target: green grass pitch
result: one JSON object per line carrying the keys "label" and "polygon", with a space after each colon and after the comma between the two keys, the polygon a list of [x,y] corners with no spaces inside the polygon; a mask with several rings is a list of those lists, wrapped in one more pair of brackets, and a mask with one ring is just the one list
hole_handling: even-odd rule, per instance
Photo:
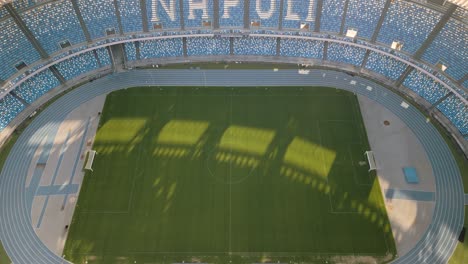
{"label": "green grass pitch", "polygon": [[305,262],[328,261],[328,263],[358,260],[365,263],[368,259],[386,262],[394,258],[396,250],[378,181],[374,173],[369,173],[364,152],[370,148],[356,96],[348,92],[324,87],[243,88],[141,87],[114,92],[107,96],[94,146],[97,153],[92,173],[88,172],[84,180],[64,251],[65,258],[76,263],[169,263],[195,262],[214,263]]}

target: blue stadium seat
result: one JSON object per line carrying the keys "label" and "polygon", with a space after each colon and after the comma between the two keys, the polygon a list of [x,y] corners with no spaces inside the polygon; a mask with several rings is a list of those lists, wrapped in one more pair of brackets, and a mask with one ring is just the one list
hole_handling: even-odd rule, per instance
{"label": "blue stadium seat", "polygon": [[263,28],[272,28],[276,29],[279,27],[280,5],[280,0],[250,0],[250,20],[260,21],[260,26]]}
{"label": "blue stadium seat", "polygon": [[100,48],[96,50],[97,56],[98,54],[99,61],[101,65],[101,67],[108,66],[112,64],[109,52],[107,48]]}
{"label": "blue stadium seat", "polygon": [[448,90],[444,88],[441,84],[435,81],[423,73],[418,70],[413,70],[406,78],[403,83],[403,85],[412,90],[423,98],[430,103],[433,104],[448,93]]}
{"label": "blue stadium seat", "polygon": [[358,30],[357,36],[363,38],[370,39],[374,32],[381,13],[386,1],[384,0],[350,0],[349,2],[348,9],[346,14],[346,18],[344,30],[345,31],[350,28],[353,28]]}
{"label": "blue stadium seat", "polygon": [[130,43],[125,43],[124,48],[125,46],[125,51],[127,59],[128,60],[136,60],[137,58],[135,43],[133,42],[128,42]]}
{"label": "blue stadium seat", "polygon": [[221,28],[229,28],[233,27],[238,28],[243,28],[244,26],[244,0],[239,0],[235,6],[227,6],[225,0],[219,0],[219,23]]}
{"label": "blue stadium seat", "polygon": [[[162,25],[162,29],[181,29],[180,18],[180,12],[179,14],[180,6],[180,1],[177,0],[173,1],[160,1],[156,0],[154,1],[146,1],[146,6],[148,19],[149,23],[151,23],[150,27],[152,28],[153,23],[158,23]],[[162,2],[166,3],[164,6]]]}
{"label": "blue stadium seat", "polygon": [[345,0],[323,0],[322,14],[321,18],[320,31],[325,32],[340,32],[341,23],[344,11]]}
{"label": "blue stadium seat", "polygon": [[365,53],[365,49],[360,48],[338,43],[330,43],[328,47],[327,56],[327,60],[333,61],[350,64],[357,66],[361,65],[364,58]]}
{"label": "blue stadium seat", "polygon": [[280,56],[296,57],[313,58],[318,59],[322,59],[323,57],[324,42],[315,40],[306,40],[290,38],[282,38],[280,44]]}
{"label": "blue stadium seat", "polygon": [[438,109],[455,125],[462,135],[468,134],[468,106],[463,103],[458,97],[451,95],[437,106]]}
{"label": "blue stadium seat", "polygon": [[194,38],[187,38],[187,56],[194,56],[217,55],[230,55],[230,45],[229,38],[215,37],[216,38],[206,37],[198,37]]}
{"label": "blue stadium seat", "polygon": [[14,65],[20,61],[24,61],[26,64],[30,64],[40,59],[40,56],[28,40],[14,22],[13,19],[8,18],[0,22],[0,51],[0,64],[2,65],[0,68],[0,79],[6,80],[10,77],[17,71]]}
{"label": "blue stadium seat", "polygon": [[6,9],[2,6],[0,8],[0,19],[1,19],[6,16],[8,15],[8,13]]}
{"label": "blue stadium seat", "polygon": [[66,80],[70,80],[81,75],[99,68],[97,60],[92,51],[89,51],[66,60],[59,63],[56,66],[59,71]]}
{"label": "blue stadium seat", "polygon": [[12,1],[12,5],[13,5],[15,9],[20,10],[22,10],[33,6],[37,3],[39,3],[42,1],[24,0],[18,0],[16,1]]}
{"label": "blue stadium seat", "polygon": [[[185,28],[201,28],[204,21],[208,21],[212,22],[213,16],[213,0],[206,0],[202,1],[196,0],[185,0],[183,8],[184,12],[184,20]],[[201,4],[206,2],[206,5]]]}
{"label": "blue stadium seat", "polygon": [[114,29],[117,34],[119,33],[119,28],[118,24],[114,5],[113,0],[101,0],[97,1],[93,0],[78,0],[77,2],[81,12],[84,21],[86,25],[92,39],[100,38],[106,36],[106,29]]}
{"label": "blue stadium seat", "polygon": [[168,57],[176,57],[183,56],[183,48],[182,39],[178,38],[172,39],[166,39],[160,40],[144,41],[140,42],[140,53],[141,59],[155,58]]}
{"label": "blue stadium seat", "polygon": [[140,0],[117,0],[118,5],[121,17],[122,26],[124,33],[133,32],[139,32],[143,31],[143,28],[141,16]]}
{"label": "blue stadium seat", "polygon": [[82,30],[74,10],[70,1],[55,1],[37,7],[24,12],[21,15],[28,28],[29,28],[45,50],[50,54],[54,53],[60,49],[59,42],[67,40],[72,44],[78,44],[86,41]]}
{"label": "blue stadium seat", "polygon": [[58,80],[49,69],[45,70],[24,82],[18,87],[14,90],[16,94],[30,104],[39,98],[50,90],[60,85],[60,83]]}
{"label": "blue stadium seat", "polygon": [[453,89],[457,91],[462,97],[467,98],[468,98],[468,94],[465,90],[461,89],[448,78],[444,75],[440,73],[437,73],[435,76],[441,80],[441,81],[445,83]]}
{"label": "blue stadium seat", "polygon": [[380,53],[371,51],[368,58],[365,68],[380,74],[392,80],[396,80],[399,78],[406,68],[406,64],[393,58],[384,55]]}
{"label": "blue stadium seat", "polygon": [[317,1],[313,0],[303,0],[301,1],[284,1],[283,16],[283,20],[282,27],[285,29],[300,29],[301,23],[308,24],[308,30],[314,30],[315,23],[315,19],[316,5]]}
{"label": "blue stadium seat", "polygon": [[402,50],[410,53],[414,53],[418,49],[428,36],[442,16],[440,13],[413,3],[404,1],[394,1],[390,6],[381,29],[378,36],[377,41],[384,44],[391,45],[393,41],[399,41],[404,44]]}
{"label": "blue stadium seat", "polygon": [[26,107],[20,101],[9,94],[6,95],[6,96],[1,99],[0,100],[0,131],[7,127],[7,125]]}
{"label": "blue stadium seat", "polygon": [[259,55],[276,56],[276,38],[260,37],[244,37],[240,38],[234,38],[234,55]]}
{"label": "blue stadium seat", "polygon": [[423,59],[432,64],[436,64],[437,62],[442,61],[448,66],[446,73],[456,80],[461,79],[464,75],[468,73],[468,69],[466,63],[468,56],[468,48],[467,44],[468,38],[468,27],[463,23],[454,19],[450,19],[423,55]]}

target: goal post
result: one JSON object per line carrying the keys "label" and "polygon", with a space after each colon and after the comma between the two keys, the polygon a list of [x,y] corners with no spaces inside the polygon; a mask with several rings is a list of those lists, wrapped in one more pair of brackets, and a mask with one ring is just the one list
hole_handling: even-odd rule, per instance
{"label": "goal post", "polygon": [[369,172],[373,170],[377,170],[377,167],[374,154],[373,151],[367,151],[364,153],[365,157],[366,155],[368,160],[369,166]]}
{"label": "goal post", "polygon": [[95,156],[97,153],[97,152],[93,150],[89,150],[91,151],[88,151],[88,157],[86,161],[85,168],[85,170],[88,170],[93,171],[92,167]]}

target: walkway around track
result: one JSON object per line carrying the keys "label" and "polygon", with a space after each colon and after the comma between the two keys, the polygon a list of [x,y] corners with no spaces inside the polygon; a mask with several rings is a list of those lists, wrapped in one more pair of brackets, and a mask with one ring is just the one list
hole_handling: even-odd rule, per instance
{"label": "walkway around track", "polygon": [[[27,194],[25,185],[28,170],[37,146],[47,137],[56,133],[59,125],[73,109],[97,96],[117,90],[135,86],[301,86],[326,86],[351,91],[365,96],[381,104],[401,119],[413,132],[421,142],[433,167],[436,183],[434,198],[436,202],[432,222],[416,246],[404,256],[400,256],[394,263],[446,263],[456,247],[458,235],[463,225],[464,209],[464,199],[463,186],[459,170],[450,150],[434,126],[426,121],[426,117],[413,107],[405,109],[400,106],[403,99],[387,89],[369,80],[337,72],[324,70],[313,70],[307,75],[298,74],[297,70],[281,70],[277,72],[269,70],[213,70],[209,71],[193,70],[140,70],[114,74],[85,85],[68,93],[55,102],[36,118],[22,134],[13,148],[0,175],[0,239],[14,264],[28,264],[35,263],[42,264],[69,263],[49,250],[36,235],[31,224],[31,211],[32,199]],[[357,82],[354,85],[350,83],[351,79]],[[371,91],[366,88],[372,87]]]}

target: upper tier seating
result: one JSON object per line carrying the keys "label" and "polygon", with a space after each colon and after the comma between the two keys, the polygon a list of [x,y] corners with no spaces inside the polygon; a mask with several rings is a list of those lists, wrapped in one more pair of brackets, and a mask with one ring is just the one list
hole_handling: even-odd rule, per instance
{"label": "upper tier seating", "polygon": [[129,32],[139,32],[143,31],[143,27],[141,18],[141,14],[140,1],[138,0],[117,0],[118,5],[121,17],[123,31],[126,33]]}
{"label": "upper tier seating", "polygon": [[386,1],[387,0],[350,0],[346,16],[345,27],[344,31],[350,28],[357,29],[358,31],[358,37],[361,37],[369,39],[371,38],[374,32],[381,13]]}
{"label": "upper tier seating", "polygon": [[323,0],[323,4],[322,11],[320,29],[321,31],[330,32],[340,32],[340,30],[343,14],[344,12],[345,0]]}
{"label": "upper tier seating", "polygon": [[230,27],[243,28],[244,26],[244,0],[241,0],[237,1],[237,4],[233,6],[229,6],[225,4],[227,2],[224,0],[219,0],[219,6],[220,4],[219,13],[219,23],[221,28],[226,28]]}
{"label": "upper tier seating", "polygon": [[423,59],[430,63],[435,64],[440,61],[441,61],[448,66],[446,73],[456,80],[461,79],[468,71],[466,63],[468,56],[468,27],[464,24],[454,19],[450,19],[423,55]]}
{"label": "upper tier seating", "polygon": [[[184,20],[185,28],[198,28],[202,27],[202,23],[205,21],[212,21],[213,17],[213,0],[202,0],[204,1],[196,0],[185,0],[183,9],[184,11]],[[205,5],[202,4],[205,3]]]}
{"label": "upper tier seating", "polygon": [[12,96],[13,95],[8,94],[0,100],[0,131],[4,129],[25,107],[20,101]]}
{"label": "upper tier seating", "polygon": [[[283,35],[320,37],[348,41],[351,45],[353,40],[337,34],[351,28],[358,30],[356,43],[388,52],[409,61],[431,73],[435,72],[434,64],[441,62],[448,67],[444,74],[435,74],[444,82],[463,96],[468,97],[455,83],[468,74],[466,68],[468,31],[466,25],[459,21],[468,15],[468,11],[458,8],[423,54],[421,60],[414,60],[410,57],[419,49],[441,18],[442,14],[412,1],[392,0],[375,43],[369,43],[387,0],[323,0],[320,28],[321,33],[314,32],[317,7],[317,0],[219,0],[219,8],[214,8],[215,0],[76,0],[79,9],[92,40],[106,37],[106,29],[114,29],[117,33],[132,33],[131,36],[117,36],[88,44],[71,0],[44,1],[34,0],[16,0],[13,4],[26,26],[54,61],[79,50],[126,38],[208,33],[244,34],[244,22],[260,21],[260,28],[255,28],[255,23],[251,24],[251,34],[278,34],[280,20]],[[0,64],[0,82],[7,87],[19,81],[30,73],[49,62],[42,59],[4,7],[0,7]],[[259,37],[233,37],[233,55],[282,56],[304,58],[323,59],[324,41],[281,38],[277,55],[277,38]],[[183,57],[183,39],[171,39],[144,41],[124,44],[127,60],[171,57]],[[68,81],[98,68],[113,65],[107,48],[100,48],[56,64],[57,68]],[[227,55],[231,52],[229,38],[219,37],[187,37],[187,56]],[[417,70],[408,75],[403,84],[433,104],[448,93],[448,89]],[[15,89],[16,94],[28,102],[32,102],[60,83],[50,71],[46,70]],[[364,67],[394,81],[398,79],[406,68],[406,64],[383,54],[371,50]],[[349,45],[330,42],[327,52],[327,60],[358,66],[362,65],[366,50]],[[59,43],[68,41],[74,46],[70,52],[62,52]],[[403,42],[402,53],[389,48],[393,41]],[[219,27],[213,32],[214,9],[218,11]],[[142,15],[147,16],[149,32],[143,32]],[[28,68],[19,75],[15,66],[24,62]],[[298,30],[304,22],[308,24],[308,30]],[[146,3],[146,14],[142,14],[141,3]],[[245,10],[249,11],[248,18],[244,17]],[[464,81],[462,85],[468,88],[468,81]],[[121,26],[116,15],[120,14]],[[343,11],[348,2],[347,13]],[[181,11],[184,17],[181,23]]]}
{"label": "upper tier seating", "polygon": [[119,28],[118,24],[114,5],[113,0],[78,0],[78,5],[80,9],[83,19],[86,25],[92,39],[94,39],[106,36],[106,29],[114,29],[116,33],[119,33]]}
{"label": "upper tier seating", "polygon": [[[20,10],[33,6],[36,4],[37,1],[38,5],[41,1],[39,0],[33,1],[35,0],[14,0],[16,1],[12,1],[12,3],[15,8],[15,9]],[[43,0],[42,2],[44,2]]]}
{"label": "upper tier seating", "polygon": [[[283,20],[282,25],[284,29],[300,29],[302,23],[307,23],[310,30],[313,30],[315,25],[315,19],[316,5],[317,1],[313,0],[303,0],[299,1],[296,0],[292,1],[284,1],[283,15]],[[288,5],[291,4],[291,6]]]}
{"label": "upper tier seating", "polygon": [[421,45],[433,29],[442,16],[442,14],[427,8],[420,6],[416,4],[404,1],[394,1],[390,6],[381,29],[378,36],[377,41],[389,45],[391,45],[393,41],[399,41],[403,43],[403,51],[414,53]]}
{"label": "upper tier seating", "polygon": [[50,90],[60,85],[60,83],[58,80],[49,69],[43,71],[24,82],[18,87],[14,91],[18,96],[26,101],[30,104]]}
{"label": "upper tier seating", "polygon": [[194,38],[187,38],[187,55],[190,56],[218,55],[230,55],[229,38],[225,38],[217,37],[219,38],[199,37]]}
{"label": "upper tier seating", "polygon": [[99,68],[97,60],[92,51],[89,51],[66,60],[59,63],[56,66],[59,71],[65,79],[70,80],[83,74],[97,69]]}
{"label": "upper tier seating", "polygon": [[260,26],[264,28],[273,28],[277,29],[279,26],[279,19],[280,11],[279,13],[280,4],[280,0],[250,0],[250,20],[260,21]]}
{"label": "upper tier seating", "polygon": [[403,83],[406,87],[412,90],[427,101],[432,104],[436,103],[438,100],[448,93],[448,90],[444,88],[440,83],[436,82],[423,73],[417,70],[413,70],[406,78]]}
{"label": "upper tier seating", "polygon": [[0,6],[0,19],[1,19],[6,16],[8,15],[8,11],[2,6],[1,8]]}
{"label": "upper tier seating", "polygon": [[309,40],[305,40],[290,38],[292,39],[286,38],[281,39],[280,46],[280,56],[297,57],[312,58],[319,59],[323,58],[324,41]]}
{"label": "upper tier seating", "polygon": [[39,55],[32,45],[17,26],[12,18],[8,18],[0,22],[0,51],[0,65],[1,63],[0,72],[0,79],[6,80],[10,77],[17,72],[15,64],[23,60],[27,64],[31,64],[36,61],[40,59]]}
{"label": "upper tier seating", "polygon": [[364,58],[365,53],[365,49],[360,48],[338,43],[330,43],[328,47],[327,58],[328,60],[350,64],[357,66],[361,65]]}
{"label": "upper tier seating", "polygon": [[261,55],[276,56],[276,38],[260,37],[253,38],[251,37],[244,37],[240,38],[234,38],[234,55]]}
{"label": "upper tier seating", "polygon": [[[163,29],[181,29],[180,18],[180,1],[176,0],[168,1],[162,1],[155,0],[157,1],[146,1],[146,5],[148,20],[150,24],[150,28],[152,27],[152,23],[160,23]],[[163,2],[166,3],[165,6],[161,3]]]}
{"label": "upper tier seating", "polygon": [[172,39],[166,39],[160,40],[144,41],[140,42],[140,53],[141,59],[155,58],[168,57],[178,57],[183,55],[183,48],[182,39],[178,38]]}
{"label": "upper tier seating", "polygon": [[396,80],[399,78],[406,68],[406,64],[393,58],[384,55],[380,53],[375,52],[371,51],[369,55],[365,68],[378,73],[392,80]]}
{"label": "upper tier seating", "polygon": [[62,0],[48,3],[29,10],[21,14],[21,15],[27,26],[32,32],[36,38],[41,44],[44,49],[50,54],[54,53],[60,49],[59,42],[67,40],[73,45],[87,41],[86,40],[74,10],[70,1]]}

